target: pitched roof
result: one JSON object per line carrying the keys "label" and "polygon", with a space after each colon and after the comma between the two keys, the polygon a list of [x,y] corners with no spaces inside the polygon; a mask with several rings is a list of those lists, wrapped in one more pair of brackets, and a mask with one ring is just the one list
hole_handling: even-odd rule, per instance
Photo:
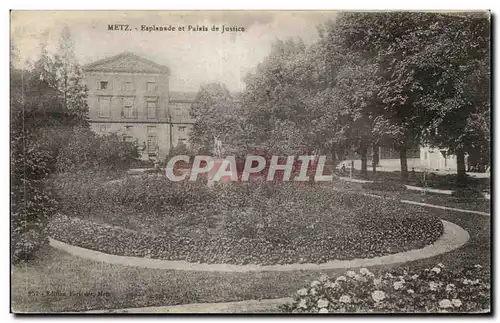
{"label": "pitched roof", "polygon": [[172,102],[194,102],[196,98],[197,94],[196,92],[179,92],[173,91],[169,93],[169,101]]}
{"label": "pitched roof", "polygon": [[84,71],[113,72],[146,73],[163,73],[170,74],[170,71],[168,67],[158,64],[152,61],[129,52],[125,52],[120,54],[102,59],[92,63],[87,64],[82,67]]}

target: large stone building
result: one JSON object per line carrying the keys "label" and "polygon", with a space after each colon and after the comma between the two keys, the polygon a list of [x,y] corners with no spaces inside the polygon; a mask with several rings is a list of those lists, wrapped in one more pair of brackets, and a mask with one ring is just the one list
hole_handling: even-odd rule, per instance
{"label": "large stone building", "polygon": [[89,90],[88,101],[90,120],[92,130],[98,133],[117,133],[126,141],[134,142],[138,145],[142,159],[162,159],[166,157],[170,149],[182,142],[188,145],[188,135],[193,123],[189,113],[189,109],[195,97],[195,93],[169,92],[169,80],[170,72],[168,68],[131,53],[123,53],[118,55],[97,61],[84,66],[85,82]]}

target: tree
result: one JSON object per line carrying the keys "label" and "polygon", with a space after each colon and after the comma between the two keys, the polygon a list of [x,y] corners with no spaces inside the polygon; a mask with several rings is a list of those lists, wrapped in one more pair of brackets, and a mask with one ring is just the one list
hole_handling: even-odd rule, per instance
{"label": "tree", "polygon": [[81,67],[78,63],[74,51],[74,44],[69,29],[66,25],[61,32],[59,47],[54,60],[56,78],[54,86],[57,88],[59,97],[62,102],[64,109],[69,113],[73,115],[79,126],[88,126],[88,107],[86,101],[88,89],[82,82],[83,74]]}
{"label": "tree", "polygon": [[[473,63],[478,61],[474,56],[488,57],[484,53],[488,51],[487,39],[488,23],[472,31],[471,17],[459,15],[434,13],[394,12],[364,13],[343,13],[330,28],[330,46],[345,54],[356,57],[348,63],[360,69],[368,63],[376,69],[377,79],[365,91],[375,94],[367,108],[367,114],[362,108],[362,114],[372,117],[373,135],[377,142],[389,143],[399,150],[400,154],[402,179],[406,180],[408,176],[408,169],[406,161],[406,150],[411,146],[425,142],[431,142],[456,152],[460,161],[463,154],[456,144],[465,129],[466,120],[472,115],[483,125],[487,124],[484,111],[470,114],[461,104],[460,115],[449,114],[446,110],[454,110],[448,105],[458,103],[456,92],[466,84],[475,89],[467,80],[480,75],[489,75],[483,71],[487,63]],[[442,115],[447,115],[449,122],[463,125],[455,128],[460,131],[451,131],[447,129],[436,130],[436,122],[448,128],[442,119]],[[440,133],[441,139],[436,139],[436,133]],[[459,162],[461,175],[463,162]],[[469,67],[465,67],[466,60],[470,62]],[[479,82],[476,77],[477,84],[484,84],[484,80]],[[484,102],[485,91],[481,95]],[[477,106],[486,106],[481,103]]]}
{"label": "tree", "polygon": [[419,57],[422,61],[418,74],[419,85],[431,89],[417,102],[417,106],[431,112],[432,118],[428,124],[425,139],[432,145],[443,148],[456,155],[457,161],[457,184],[462,187],[467,185],[465,158],[466,152],[471,156],[477,156],[478,151],[484,151],[483,159],[488,161],[490,141],[490,20],[489,14],[450,14],[441,16],[439,20],[433,25],[435,30],[432,41],[428,48],[425,57]]}
{"label": "tree", "polygon": [[328,85],[326,69],[327,65],[324,59],[326,49],[320,44],[314,44],[308,47],[300,40],[287,39],[286,41],[278,40],[272,44],[271,53],[257,68],[255,72],[246,76],[246,89],[242,96],[242,106],[245,117],[245,129],[250,146],[259,151],[265,151],[269,154],[296,154],[311,153],[315,151],[332,153],[332,157],[338,157],[340,151],[338,141],[342,135],[335,137],[341,130],[333,127],[341,126],[335,121],[339,115],[334,111],[337,107],[336,95]]}
{"label": "tree", "polygon": [[56,160],[60,150],[67,144],[74,127],[89,127],[88,120],[87,89],[82,82],[83,74],[74,54],[73,44],[67,27],[62,30],[58,52],[54,56],[49,53],[44,42],[40,46],[41,50],[39,59],[24,69],[17,72],[22,76],[15,81],[19,83],[14,88],[18,91],[22,88],[24,92],[25,101],[23,106],[25,127],[30,134],[51,151],[52,160],[50,164],[52,171],[56,170]]}
{"label": "tree", "polygon": [[11,239],[12,259],[13,263],[30,258],[47,240],[47,233],[45,229],[49,219],[56,210],[56,202],[50,190],[46,189],[44,182],[51,171],[51,155],[36,138],[29,127],[33,122],[29,119],[33,114],[34,107],[46,107],[49,102],[44,102],[40,99],[46,99],[50,100],[50,96],[43,95],[31,89],[28,85],[38,85],[43,88],[42,84],[34,82],[34,75],[28,71],[17,70],[11,64],[10,119],[10,179],[11,189],[10,193],[11,209]]}
{"label": "tree", "polygon": [[195,121],[190,134],[190,143],[194,151],[212,151],[215,137],[223,141],[229,140],[234,131],[234,127],[238,118],[235,114],[237,104],[233,99],[230,93],[224,85],[216,83],[212,83],[201,87],[194,102],[191,107],[190,114]]}
{"label": "tree", "polygon": [[[361,174],[366,178],[368,163],[368,149],[377,150],[379,145],[393,144],[393,138],[387,126],[388,119],[383,116],[384,105],[380,94],[380,86],[386,77],[379,60],[380,49],[372,41],[380,36],[381,23],[382,17],[377,13],[342,13],[336,20],[327,24],[323,44],[327,49],[326,53],[329,77],[332,81],[331,86],[337,93],[343,105],[342,112],[346,117],[343,121],[347,130],[346,139],[351,150],[358,152],[361,158]],[[377,161],[375,151],[373,167],[375,172]]]}

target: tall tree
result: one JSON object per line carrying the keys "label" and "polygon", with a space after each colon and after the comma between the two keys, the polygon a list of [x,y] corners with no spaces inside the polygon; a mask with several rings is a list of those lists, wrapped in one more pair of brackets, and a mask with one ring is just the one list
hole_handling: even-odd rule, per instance
{"label": "tall tree", "polygon": [[[406,160],[407,149],[424,141],[431,142],[444,146],[457,153],[458,160],[462,160],[462,153],[459,146],[442,141],[445,137],[455,144],[460,136],[457,132],[447,131],[430,131],[446,108],[443,102],[456,102],[456,90],[469,77],[465,74],[473,70],[465,67],[464,61],[473,60],[474,53],[470,50],[462,51],[463,48],[475,48],[476,52],[484,52],[489,47],[482,40],[488,38],[478,32],[472,32],[466,20],[450,14],[397,12],[361,13],[342,13],[331,30],[332,38],[341,44],[339,47],[351,55],[357,54],[360,59],[350,62],[360,68],[367,62],[376,65],[378,80],[374,83],[375,87],[367,90],[375,94],[375,98],[368,107],[375,121],[373,125],[375,138],[384,141],[390,140],[400,153],[402,179],[406,180],[408,176],[408,168]],[[450,122],[457,124],[462,123],[459,115],[448,114]],[[462,105],[460,115],[465,116],[470,115]],[[434,140],[436,133],[441,133],[442,140]],[[465,130],[464,126],[459,126],[460,131]],[[463,174],[461,166],[459,172]],[[476,36],[476,40],[471,39]]]}
{"label": "tall tree", "polygon": [[245,111],[245,135],[249,144],[249,149],[264,151],[270,154],[293,154],[307,149],[304,138],[306,121],[308,117],[304,101],[308,89],[300,86],[309,75],[306,64],[307,58],[306,47],[302,41],[289,39],[285,41],[277,40],[272,45],[271,52],[257,68],[255,72],[250,74],[245,78],[246,88],[241,97],[241,105]]}
{"label": "tall tree", "polygon": [[412,134],[411,138],[415,138],[456,155],[457,159],[457,181],[460,186],[466,186],[465,153],[481,145],[488,149],[489,127],[489,52],[490,24],[488,14],[450,14],[446,13],[434,14],[427,13],[412,17],[414,22],[410,22],[403,35],[387,52],[389,55],[398,54],[398,60],[391,64],[387,64],[396,77],[393,82],[388,82],[383,93],[387,103],[410,103],[406,114],[401,115],[402,109],[393,109],[406,123]]}
{"label": "tall tree", "polygon": [[194,102],[191,107],[190,114],[195,120],[193,127],[190,134],[190,142],[194,151],[212,152],[214,141],[216,138],[223,141],[227,139],[231,134],[236,119],[234,114],[235,106],[236,105],[225,85],[217,83],[212,83],[201,87]]}
{"label": "tall tree", "polygon": [[55,56],[55,75],[56,79],[54,85],[57,89],[64,108],[67,112],[74,116],[75,120],[79,126],[88,126],[88,107],[86,101],[88,91],[85,85],[82,81],[83,77],[83,73],[81,67],[78,63],[74,51],[74,45],[69,28],[66,25],[61,32],[59,47],[58,51]]}
{"label": "tall tree", "polygon": [[419,81],[419,86],[426,86],[433,91],[427,92],[417,104],[432,113],[433,118],[429,123],[425,138],[430,144],[446,149],[451,153],[455,153],[457,160],[457,179],[459,186],[466,186],[466,175],[465,154],[472,156],[479,151],[484,151],[487,157],[489,153],[490,129],[490,18],[489,14],[483,13],[475,14],[450,14],[441,16],[434,26],[435,31],[433,41],[426,52],[426,56],[421,58],[422,63]]}

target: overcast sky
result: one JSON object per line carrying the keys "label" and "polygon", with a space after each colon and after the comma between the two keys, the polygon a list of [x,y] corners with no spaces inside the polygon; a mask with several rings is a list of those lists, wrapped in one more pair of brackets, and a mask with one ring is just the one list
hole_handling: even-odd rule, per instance
{"label": "overcast sky", "polygon": [[[244,87],[242,78],[269,54],[271,42],[277,38],[300,37],[308,44],[317,39],[317,25],[335,17],[336,12],[300,11],[240,11],[236,12],[206,11],[176,12],[142,11],[17,11],[11,14],[11,33],[13,45],[17,48],[21,61],[36,59],[40,52],[40,42],[46,42],[50,50],[56,50],[61,30],[66,24],[70,29],[75,43],[75,52],[80,63],[84,64],[126,51],[130,51],[169,67],[171,71],[171,91],[197,91],[200,85],[212,81],[224,82],[231,91],[239,91]],[[245,32],[187,32],[187,25],[205,25],[210,29],[212,25],[244,27]],[[141,25],[154,26],[186,26],[186,31],[164,32],[141,32]],[[108,24],[129,24],[133,31],[108,31]]]}

